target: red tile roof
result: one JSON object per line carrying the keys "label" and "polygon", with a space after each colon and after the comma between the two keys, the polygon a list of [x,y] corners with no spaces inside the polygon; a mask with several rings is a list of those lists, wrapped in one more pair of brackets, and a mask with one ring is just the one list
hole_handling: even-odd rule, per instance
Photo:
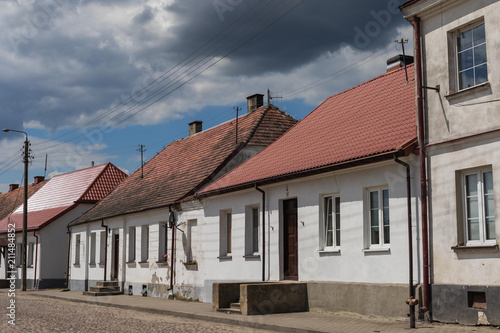
{"label": "red tile roof", "polygon": [[[95,203],[105,196],[125,178],[126,174],[110,163],[100,165],[55,176],[46,183],[42,188],[29,198],[28,203],[28,230],[36,230],[41,228],[58,218],[81,203]],[[9,221],[15,221],[16,225],[16,230],[22,230],[23,210],[23,204],[10,216],[4,217],[0,222],[0,233],[6,233]]]}
{"label": "red tile roof", "polygon": [[[24,202],[24,187],[22,187],[17,189],[10,192],[0,194],[0,221],[6,217],[13,212]],[[28,199],[35,193],[43,187],[49,180],[44,181],[37,184],[29,184],[28,187]]]}
{"label": "red tile roof", "polygon": [[[305,175],[315,170],[320,171],[328,167],[337,166],[350,162],[373,158],[378,155],[396,151],[416,141],[415,96],[415,87],[413,79],[406,86],[405,71],[401,69],[378,77],[330,97],[278,140],[252,158],[200,191],[199,195],[208,195],[252,186],[257,183],[264,183],[282,180],[287,177]],[[408,77],[413,78],[413,66],[408,67]]]}
{"label": "red tile roof", "polygon": [[238,152],[246,146],[266,146],[279,137],[296,123],[295,119],[272,105],[265,105],[252,112],[238,118],[238,144],[235,139],[235,127],[236,121],[232,120],[210,129],[198,133],[189,137],[172,142],[144,165],[144,175],[142,179],[140,169],[135,172],[117,187],[114,191],[86,213],[71,223],[72,225],[168,206],[186,199],[208,183],[217,175]]}

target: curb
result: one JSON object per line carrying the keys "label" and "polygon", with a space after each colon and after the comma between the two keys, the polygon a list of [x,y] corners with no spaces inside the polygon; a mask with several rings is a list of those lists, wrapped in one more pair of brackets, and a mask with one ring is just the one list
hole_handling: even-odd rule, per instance
{"label": "curb", "polygon": [[[87,300],[76,299],[72,298],[60,297],[53,295],[47,295],[32,293],[28,294],[38,297],[55,299],[77,303],[81,303],[102,306],[139,311],[156,314],[160,314],[184,318],[200,320],[236,326],[275,331],[278,332],[303,333],[324,333],[327,331],[321,331],[283,326],[273,324],[269,324],[254,322],[238,319],[213,317],[213,316],[195,313],[189,313],[170,310],[157,309],[151,308],[137,307],[129,305],[125,305],[102,302]],[[234,317],[238,315],[230,315]]]}

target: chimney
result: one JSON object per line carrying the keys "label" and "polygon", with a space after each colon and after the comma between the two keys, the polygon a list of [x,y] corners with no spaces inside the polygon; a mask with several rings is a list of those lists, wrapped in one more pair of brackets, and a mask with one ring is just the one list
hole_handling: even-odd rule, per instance
{"label": "chimney", "polygon": [[9,192],[11,192],[19,188],[19,185],[17,184],[10,184],[9,187]]}
{"label": "chimney", "polygon": [[264,99],[264,95],[262,94],[253,94],[255,95],[248,96],[247,99],[247,112],[250,113],[251,113],[261,106],[263,105]]}
{"label": "chimney", "polygon": [[194,121],[190,123],[189,124],[189,136],[191,136],[202,131],[202,121]]}
{"label": "chimney", "polygon": [[43,176],[35,176],[34,179],[34,185],[36,185],[44,181],[45,179],[45,177]]}
{"label": "chimney", "polygon": [[387,60],[387,73],[391,72],[404,67],[406,62],[406,65],[410,65],[414,62],[414,58],[413,56],[409,56],[397,55]]}

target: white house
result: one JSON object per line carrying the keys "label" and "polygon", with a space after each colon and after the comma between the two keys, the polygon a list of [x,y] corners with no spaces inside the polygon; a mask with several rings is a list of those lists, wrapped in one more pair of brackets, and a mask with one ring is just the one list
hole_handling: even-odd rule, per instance
{"label": "white house", "polygon": [[[319,307],[331,311],[349,311],[367,314],[405,317],[408,312],[405,302],[409,297],[408,284],[417,285],[421,282],[418,208],[419,160],[415,152],[417,135],[415,113],[414,79],[406,84],[405,69],[400,68],[330,97],[273,144],[246,162],[208,186],[197,194],[203,205],[204,219],[197,222],[197,235],[203,248],[196,259],[204,268],[199,287],[211,288],[208,282],[297,280],[306,282],[309,307]],[[409,239],[412,243],[412,265],[409,260]],[[404,166],[397,162],[402,161],[409,166],[409,179]],[[409,65],[408,74],[413,78],[413,65]],[[410,196],[406,195],[408,182],[411,188]],[[414,273],[410,278],[410,266]]]}
{"label": "white house", "polygon": [[427,151],[430,241],[431,314],[434,320],[466,324],[489,323],[500,326],[500,253],[498,247],[500,228],[496,216],[500,215],[500,93],[500,16],[500,2],[496,0],[473,1],[453,0],[410,0],[401,7],[406,18],[414,25],[416,46],[416,60],[421,58],[422,72],[416,74],[422,76],[422,93],[417,89],[418,95],[423,96],[421,107],[425,124],[425,147]]}
{"label": "white house", "polygon": [[[197,252],[197,247],[202,245],[204,235],[200,234],[204,222],[203,214],[198,201],[193,199],[193,195],[200,189],[268,146],[298,121],[271,105],[263,105],[263,95],[258,94],[248,97],[248,113],[243,116],[202,132],[201,121],[190,123],[190,136],[171,143],[144,165],[143,169],[135,172],[108,196],[93,208],[70,224],[72,236],[70,259],[70,289],[84,291],[96,285],[98,281],[116,280],[125,293],[161,297],[173,296],[180,298],[206,300],[202,295],[206,269],[202,252]],[[90,259],[101,258],[99,264]]]}
{"label": "white house", "polygon": [[[125,178],[126,174],[110,163],[97,166],[55,176],[49,180],[28,199],[27,258],[26,285],[28,289],[63,287],[66,282],[68,247],[67,224],[85,212],[106,195],[121,181]],[[22,250],[23,204],[12,213],[6,216],[0,221],[0,233],[3,237],[9,234],[15,234],[13,241],[16,247],[11,250],[9,244],[5,249],[5,254],[1,259],[1,265],[6,268],[0,270],[0,279],[4,279],[7,275],[7,271],[12,271],[11,264],[13,264],[11,256],[15,254],[15,263],[17,267],[18,285],[22,276],[21,266]]]}

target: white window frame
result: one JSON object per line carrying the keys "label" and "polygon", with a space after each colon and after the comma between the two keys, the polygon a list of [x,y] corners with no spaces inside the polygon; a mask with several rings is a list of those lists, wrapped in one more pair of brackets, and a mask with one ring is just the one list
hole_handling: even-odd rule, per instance
{"label": "white window frame", "polygon": [[136,226],[129,226],[128,235],[128,258],[127,262],[135,262],[136,258],[136,235],[137,231],[136,230]]}
{"label": "white window frame", "polygon": [[[490,167],[475,169],[462,172],[462,187],[461,191],[463,214],[463,219],[462,223],[464,232],[465,245],[468,246],[483,245],[496,244],[496,222],[495,215],[491,216],[486,216],[486,197],[491,195],[493,198],[493,205],[495,205],[494,194],[495,193],[485,194],[484,179],[485,174],[492,174],[492,187],[494,186],[493,173]],[[471,176],[476,176],[477,195],[478,225],[479,239],[470,239],[468,203],[469,198],[467,190],[467,178]],[[487,218],[493,218],[493,238],[487,239]],[[495,213],[495,206],[493,206],[493,213]]]}
{"label": "white window frame", "polygon": [[[486,29],[484,19],[474,22],[468,24],[462,27],[457,29],[451,33],[453,40],[454,74],[455,76],[453,84],[456,86],[455,91],[458,92],[472,88],[480,85],[489,82],[488,67],[489,69],[488,60],[487,47],[486,34],[487,36]],[[466,70],[461,68],[459,53],[465,50],[459,51],[459,44],[458,39],[460,34],[468,32],[481,26],[485,26],[485,41],[482,43],[473,46],[465,51],[472,49],[473,57],[473,65],[468,70],[472,69],[474,73],[474,81],[472,86],[468,87],[460,87],[460,73]],[[486,63],[475,64],[474,48],[482,45],[486,45]],[[485,82],[476,83],[475,68],[486,65],[486,72],[487,76]]]}
{"label": "white window frame", "polygon": [[90,235],[90,247],[89,252],[90,250],[89,259],[89,264],[95,264],[96,260],[96,234],[95,232],[91,232]]}
{"label": "white window frame", "polygon": [[260,239],[259,237],[261,228],[260,225],[260,213],[261,213],[259,204],[255,204],[253,205],[249,205],[245,207],[245,256],[258,256],[260,253]]}
{"label": "white window frame", "polygon": [[197,224],[197,219],[192,219],[187,221],[187,236],[186,234],[187,241],[186,254],[186,258],[185,262],[187,263],[191,263],[195,261],[195,256],[193,252],[193,227],[196,228]]}
{"label": "white window frame", "polygon": [[34,254],[35,244],[32,242],[31,241],[28,245],[28,256],[27,261],[28,259],[27,266],[29,267],[33,267],[34,259]]}
{"label": "white window frame", "polygon": [[74,265],[80,265],[80,254],[81,240],[81,236],[82,235],[78,234],[76,235],[75,236],[75,250]]}
{"label": "white window frame", "polygon": [[141,262],[143,263],[148,262],[149,256],[149,225],[143,225],[141,228]]}
{"label": "white window frame", "polygon": [[220,257],[231,257],[232,255],[232,210],[221,210],[219,216],[220,228],[219,237],[220,241],[219,250]]}
{"label": "white window frame", "polygon": [[[340,249],[341,243],[341,229],[340,222],[341,224],[340,205],[340,195],[337,193],[333,194],[327,194],[322,196],[321,199],[322,201],[320,206],[321,208],[322,224],[321,222],[322,232],[321,247],[323,251],[336,251]],[[332,229],[328,231],[328,224],[329,212],[326,211],[330,207],[327,201],[331,199],[332,225]],[[331,244],[328,244],[328,233],[331,232],[332,241]]]}
{"label": "white window frame", "polygon": [[100,234],[100,245],[99,260],[99,264],[104,264],[105,260],[106,244],[106,236],[107,236],[105,231],[101,231]]}
{"label": "white window frame", "polygon": [[[390,220],[390,193],[387,186],[380,186],[366,189],[365,204],[366,228],[366,248],[371,249],[390,249],[390,231],[391,227]],[[379,233],[378,238],[378,243],[372,243],[372,230],[373,228],[372,213],[370,213],[375,210],[377,211],[378,225],[378,229]],[[378,194],[377,207],[372,207],[371,193],[375,192],[379,193]],[[388,238],[388,243],[385,238],[386,234],[384,219],[386,215],[388,219]],[[387,213],[384,209],[384,193],[387,193]]]}

